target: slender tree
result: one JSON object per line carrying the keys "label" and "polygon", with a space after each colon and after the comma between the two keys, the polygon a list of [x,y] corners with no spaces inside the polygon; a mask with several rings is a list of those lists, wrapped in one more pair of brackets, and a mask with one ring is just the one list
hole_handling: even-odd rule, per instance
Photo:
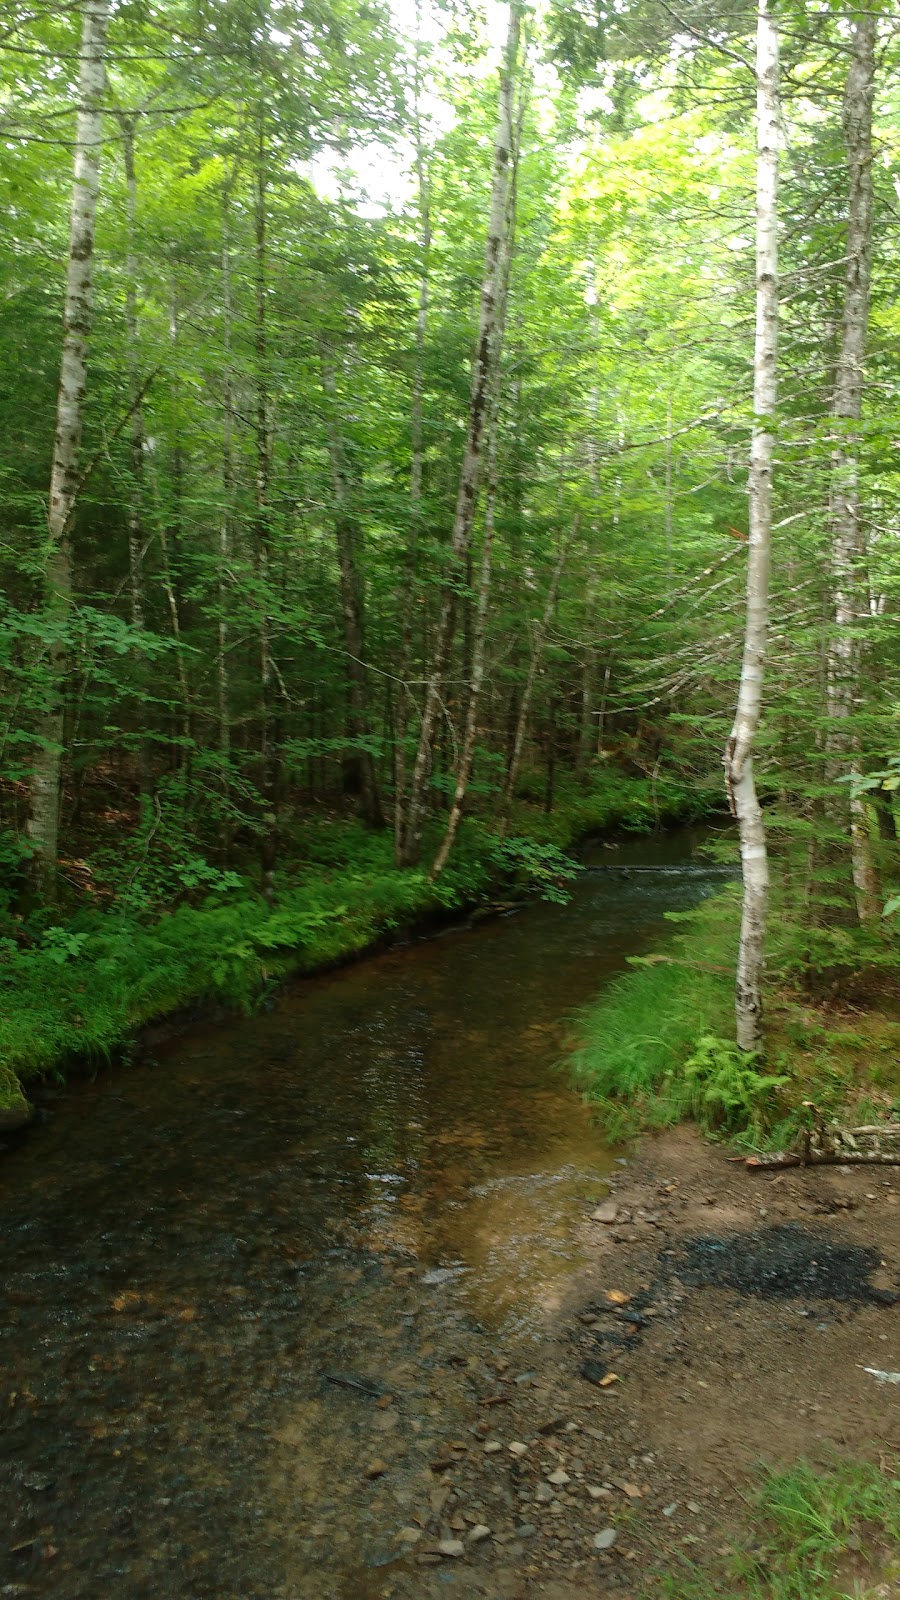
{"label": "slender tree", "polygon": [[757,110],[756,251],[756,318],[753,389],[753,421],[749,483],[749,538],[744,647],[735,719],[724,757],[727,794],[739,825],[743,881],[743,900],[735,995],[737,1043],[747,1052],[761,1050],[763,1042],[762,990],[769,881],[765,826],[754,778],[754,757],[761,712],[763,679],[767,645],[772,517],[772,490],[777,392],[778,281],[779,71],[778,32],[769,0],[758,0],[756,54]]}
{"label": "slender tree", "polygon": [[[861,650],[858,635],[863,609],[865,538],[860,502],[859,440],[869,316],[874,214],[872,128],[877,12],[871,9],[854,15],[852,45],[843,106],[843,128],[848,162],[849,196],[843,314],[833,402],[836,436],[832,467],[829,518],[831,537],[834,626],[827,648],[829,753],[839,759],[831,765],[832,776],[842,768],[858,774],[859,737],[847,727],[858,702]],[[861,923],[880,917],[881,895],[872,854],[865,803],[855,792],[850,797],[850,848],[857,912]]]}
{"label": "slender tree", "polygon": [[459,590],[465,581],[466,560],[477,503],[493,372],[501,354],[498,323],[501,302],[502,242],[506,223],[513,135],[513,99],[521,26],[521,0],[511,0],[506,44],[500,72],[499,115],[493,158],[494,170],[477,342],[473,365],[468,424],[449,551],[449,572],[443,595],[411,781],[399,858],[401,865],[412,865],[419,859],[427,783],[432,757],[432,747],[454,637]]}
{"label": "slender tree", "polygon": [[50,637],[48,699],[38,730],[30,786],[30,811],[27,829],[42,890],[50,898],[54,897],[59,828],[61,769],[64,740],[65,695],[69,663],[66,635],[73,594],[71,527],[78,491],[78,474],[87,380],[87,359],[93,296],[93,269],[102,128],[102,99],[105,82],[105,52],[110,0],[84,0],[83,8],[70,227],[61,360],[48,511],[49,552],[46,570],[46,602]]}

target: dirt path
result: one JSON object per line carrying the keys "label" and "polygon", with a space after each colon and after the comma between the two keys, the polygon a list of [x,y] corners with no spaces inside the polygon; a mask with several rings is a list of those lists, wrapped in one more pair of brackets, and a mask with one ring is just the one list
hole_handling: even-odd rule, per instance
{"label": "dirt path", "polygon": [[[370,1592],[385,1596],[487,1596],[494,1600],[593,1600],[613,1593],[637,1597],[658,1592],[656,1573],[686,1558],[712,1569],[748,1528],[747,1502],[758,1463],[786,1464],[804,1456],[825,1464],[831,1452],[876,1457],[900,1450],[900,1386],[884,1384],[864,1370],[900,1368],[896,1292],[900,1285],[900,1172],[864,1168],[756,1176],[729,1162],[724,1152],[682,1129],[646,1140],[615,1181],[610,1202],[583,1223],[591,1266],[578,1280],[552,1335],[521,1371],[513,1348],[487,1356],[471,1333],[456,1359],[470,1385],[471,1415],[458,1441],[448,1441],[427,1468],[430,1486],[423,1506],[413,1508],[399,1540],[408,1553]],[[869,1580],[883,1576],[880,1552],[873,1552]]]}

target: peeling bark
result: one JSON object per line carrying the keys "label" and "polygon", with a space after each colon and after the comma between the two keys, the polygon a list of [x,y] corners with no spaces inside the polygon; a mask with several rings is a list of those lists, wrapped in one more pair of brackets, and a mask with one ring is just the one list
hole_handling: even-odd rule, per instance
{"label": "peeling bark", "polygon": [[754,781],[753,762],[761,709],[768,626],[775,416],[777,397],[778,270],[777,230],[779,79],[778,36],[768,0],[759,0],[756,59],[757,95],[756,298],[753,404],[754,415],[749,480],[749,539],[744,650],[735,719],[724,757],[726,787],[731,808],[738,820],[743,874],[743,901],[735,997],[737,1043],[743,1051],[760,1051],[763,1043],[762,988],[769,877],[764,820]]}

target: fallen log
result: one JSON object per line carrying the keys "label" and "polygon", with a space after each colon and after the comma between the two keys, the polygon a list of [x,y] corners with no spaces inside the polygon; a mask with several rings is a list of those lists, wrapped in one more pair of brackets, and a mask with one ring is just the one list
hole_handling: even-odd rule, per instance
{"label": "fallen log", "polygon": [[818,1151],[813,1149],[804,1152],[790,1151],[734,1159],[742,1160],[747,1169],[754,1171],[799,1167],[827,1165],[839,1166],[848,1165],[900,1165],[900,1150],[884,1152],[868,1151]]}

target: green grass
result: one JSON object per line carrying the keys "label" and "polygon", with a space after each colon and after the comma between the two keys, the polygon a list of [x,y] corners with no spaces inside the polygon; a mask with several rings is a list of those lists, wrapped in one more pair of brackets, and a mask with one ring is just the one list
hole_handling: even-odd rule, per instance
{"label": "green grass", "polygon": [[734,977],[740,916],[740,885],[732,885],[691,912],[669,918],[678,928],[660,956],[632,959],[632,970],[610,985],[576,1020],[576,1047],[568,1065],[611,1139],[623,1139],[693,1119],[708,1136],[725,1139],[746,1150],[787,1149],[816,1113],[847,1126],[897,1115],[900,1108],[899,1025],[884,1002],[842,1009],[831,995],[824,1004],[798,982],[793,954],[798,932],[782,913],[776,884],[769,934],[769,974],[764,991],[766,1060],[742,1056],[734,1045]]}
{"label": "green grass", "polygon": [[618,1138],[629,1137],[644,1128],[671,1126],[691,1113],[691,1094],[684,1068],[701,1036],[727,1036],[732,1032],[734,955],[736,950],[737,892],[731,887],[691,913],[671,918],[682,930],[666,945],[665,959],[656,964],[633,964],[632,970],[608,986],[598,1001],[581,1011],[577,1023],[578,1045],[571,1061],[573,1074],[611,1136]]}
{"label": "green grass", "polygon": [[781,1472],[768,1471],[752,1508],[751,1528],[722,1570],[713,1575],[694,1569],[681,1576],[666,1575],[654,1590],[675,1600],[831,1600],[862,1600],[895,1593],[900,1575],[900,1478],[896,1462],[887,1465],[843,1460],[822,1471],[805,1462]]}

